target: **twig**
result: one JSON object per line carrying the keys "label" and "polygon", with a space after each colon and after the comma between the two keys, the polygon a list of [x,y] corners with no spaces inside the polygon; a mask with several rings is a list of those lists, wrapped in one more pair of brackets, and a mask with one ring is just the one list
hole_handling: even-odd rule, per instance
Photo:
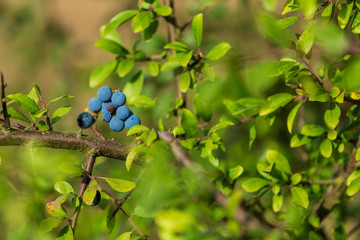
{"label": "twig", "polygon": [[134,189],[126,193],[126,195],[120,200],[119,205],[120,207],[117,207],[114,211],[112,215],[111,215],[109,219],[111,220],[111,219],[115,217],[116,214],[120,208],[125,202],[130,196],[132,192]]}
{"label": "twig", "polygon": [[10,125],[9,116],[7,110],[6,100],[5,95],[5,86],[3,74],[1,71],[1,94],[2,108],[4,119],[4,127],[7,131],[8,130],[12,127]]}
{"label": "twig", "polygon": [[95,134],[103,140],[107,140],[107,138],[102,135],[95,127],[95,125],[92,129]]}
{"label": "twig", "polygon": [[348,234],[347,233],[347,238],[350,238],[351,234],[352,235],[360,229],[360,223],[358,224],[350,230]]}
{"label": "twig", "polygon": [[97,185],[100,191],[104,192],[105,194],[109,196],[112,201],[123,213],[128,219],[133,226],[136,231],[141,235],[144,240],[148,239],[145,236],[133,221],[130,216],[131,215],[128,215],[122,207],[120,203],[118,203],[114,197],[108,192],[105,190],[99,185]]}
{"label": "twig", "polygon": [[315,73],[309,63],[304,59],[299,59],[299,61],[303,63],[307,68],[318,83],[319,84],[322,86],[323,86],[323,82],[321,80]]}
{"label": "twig", "polygon": [[[49,116],[48,117],[47,113],[44,114],[46,123],[49,128],[50,132],[51,131],[53,130],[51,122]],[[40,94],[39,97],[39,98],[42,105],[43,110],[47,108],[46,104],[44,102],[42,97],[41,96]]]}
{"label": "twig", "polygon": [[73,218],[71,222],[71,227],[73,231],[74,235],[75,233],[75,229],[78,218],[81,210],[81,206],[83,201],[82,197],[90,181],[89,175],[91,176],[94,164],[95,164],[96,156],[92,155],[89,155],[87,159],[86,165],[84,170],[86,171],[82,174],[82,179],[81,183],[78,198],[79,196],[79,205],[80,206],[76,207],[75,212]]}

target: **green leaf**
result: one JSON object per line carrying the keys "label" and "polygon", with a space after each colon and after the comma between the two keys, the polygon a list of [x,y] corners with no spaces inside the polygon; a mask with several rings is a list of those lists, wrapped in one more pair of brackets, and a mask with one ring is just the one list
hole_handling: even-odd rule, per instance
{"label": "green leaf", "polygon": [[341,29],[345,29],[348,23],[349,22],[353,7],[354,2],[352,0],[351,2],[340,4],[338,5],[339,11],[340,9],[338,16],[337,21],[338,19],[338,23]]}
{"label": "green leaf", "polygon": [[256,136],[256,121],[254,121],[250,128],[249,133],[249,149],[251,150],[252,145],[255,140]]}
{"label": "green leaf", "polygon": [[332,3],[330,3],[326,5],[323,10],[321,16],[322,19],[330,21],[332,17],[334,10],[334,4]]}
{"label": "green leaf", "polygon": [[143,108],[149,108],[154,107],[155,103],[155,100],[145,95],[136,95],[138,96],[133,96],[129,98],[128,99],[128,104],[136,107]]}
{"label": "green leaf", "polygon": [[7,96],[7,98],[8,98],[15,101],[19,106],[22,109],[31,113],[37,112],[40,110],[38,106],[33,99],[32,99],[28,96],[22,93],[15,93],[17,94],[12,94]]}
{"label": "green leaf", "polygon": [[16,109],[12,108],[7,108],[7,111],[10,117],[11,118],[23,121],[24,122],[31,123],[31,122],[28,117],[21,112]]}
{"label": "green leaf", "polygon": [[185,43],[177,42],[173,42],[166,44],[164,47],[164,49],[171,49],[176,52],[189,52],[190,50],[187,45],[183,44]]}
{"label": "green leaf", "polygon": [[146,70],[148,74],[154,77],[156,77],[159,73],[160,66],[157,62],[153,61],[150,61],[146,66],[145,70]]}
{"label": "green leaf", "polygon": [[51,100],[51,101],[48,102],[48,105],[52,103],[56,102],[65,98],[70,99],[74,98],[74,96],[68,95],[64,95],[62,96],[61,96]]}
{"label": "green leaf", "polygon": [[100,39],[95,43],[95,46],[103,50],[122,56],[128,54],[128,51],[122,46],[118,43],[112,40],[104,38]]}
{"label": "green leaf", "polygon": [[197,134],[198,132],[198,124],[196,119],[192,112],[187,109],[183,109],[181,113],[181,125],[183,128],[186,134],[191,137]]}
{"label": "green leaf", "polygon": [[120,13],[113,17],[107,25],[104,31],[105,35],[115,30],[116,28],[130,19],[135,16],[138,11],[136,10],[127,10]]}
{"label": "green leaf", "polygon": [[65,227],[64,227],[60,232],[57,237],[56,240],[72,240],[74,239],[73,232],[70,226],[69,225]]}
{"label": "green leaf", "polygon": [[142,38],[147,41],[148,40],[152,39],[153,36],[156,32],[158,28],[159,23],[158,20],[154,20],[156,21],[151,22],[150,26],[144,30],[142,31],[141,32]]}
{"label": "green leaf", "polygon": [[278,195],[280,192],[281,188],[278,184],[274,184],[272,187],[272,190],[273,194]]}
{"label": "green leaf", "polygon": [[150,26],[153,17],[153,13],[148,11],[140,11],[133,19],[131,25],[134,32],[135,33],[140,32],[144,30]]}
{"label": "green leaf", "polygon": [[68,183],[64,181],[59,181],[55,183],[54,188],[56,191],[62,194],[67,194],[74,193],[74,191],[71,185]]}
{"label": "green leaf", "polygon": [[259,113],[260,116],[264,116],[269,114],[275,111],[279,108],[284,106],[293,100],[294,96],[288,93],[278,93],[267,98],[267,102],[260,108]]}
{"label": "green leaf", "polygon": [[38,127],[40,131],[47,131],[51,128],[45,123],[46,122],[42,120],[38,122],[37,127]]}
{"label": "green leaf", "polygon": [[131,98],[132,96],[136,96],[140,94],[142,92],[144,79],[144,75],[142,71],[138,71],[130,80],[131,81],[127,81],[124,87],[123,92],[127,97],[127,98]]}
{"label": "green leaf", "polygon": [[230,169],[228,175],[231,180],[235,180],[236,179],[242,174],[244,170],[242,166],[238,165]]}
{"label": "green leaf", "polygon": [[205,78],[213,82],[215,79],[215,73],[213,69],[208,63],[204,63],[201,69],[201,72]]}
{"label": "green leaf", "polygon": [[210,104],[201,98],[199,94],[196,94],[194,98],[193,106],[194,108],[194,112],[197,117],[202,119],[206,122],[208,122],[211,120],[212,116],[212,112]]}
{"label": "green leaf", "polygon": [[243,187],[246,192],[255,192],[259,190],[264,187],[269,185],[269,182],[266,180],[259,178],[251,178],[249,179],[248,179],[242,183],[242,189]]}
{"label": "green leaf", "polygon": [[308,125],[304,125],[301,131],[301,135],[302,134],[306,136],[315,137],[322,135],[325,131],[325,130],[322,126],[315,124],[306,124]]}
{"label": "green leaf", "polygon": [[316,83],[315,79],[312,76],[308,75],[303,75],[299,76],[299,82],[304,90],[307,94],[310,94],[309,101],[316,101],[323,102],[327,102],[330,100],[330,96],[329,94],[323,87]]}
{"label": "green leaf", "polygon": [[234,125],[235,124],[229,121],[225,121],[223,122],[218,123],[211,128],[208,134],[209,135],[210,135],[215,132],[222,129],[227,127],[230,126]]}
{"label": "green leaf", "polygon": [[359,161],[360,159],[360,148],[358,148],[356,152],[355,157],[356,161]]}
{"label": "green leaf", "polygon": [[191,77],[190,72],[186,70],[182,73],[181,74],[179,78],[179,87],[180,91],[186,93],[188,90],[190,86],[191,81]]}
{"label": "green leaf", "polygon": [[213,61],[217,60],[221,58],[229,51],[231,47],[229,43],[225,42],[222,42],[213,47],[208,53],[205,58],[207,59],[205,60]]}
{"label": "green leaf", "polygon": [[328,109],[326,111],[324,117],[325,122],[329,128],[334,129],[335,129],[339,122],[339,119],[341,115],[341,111],[340,108],[337,103],[331,102]]}
{"label": "green leaf", "polygon": [[309,53],[313,45],[314,39],[314,24],[312,21],[301,35],[296,43],[296,48],[299,53],[299,54],[301,57]]}
{"label": "green leaf", "polygon": [[132,233],[133,232],[127,232],[123,233],[118,237],[114,240],[130,240]]}
{"label": "green leaf", "polygon": [[304,103],[299,103],[295,105],[295,106],[290,112],[287,119],[287,125],[290,135],[292,132],[293,126],[295,119],[296,119],[300,109],[303,104]]}
{"label": "green leaf", "polygon": [[346,192],[348,196],[352,196],[356,194],[360,189],[360,178],[356,178],[355,180],[351,181],[351,182]]}
{"label": "green leaf", "polygon": [[275,194],[273,195],[272,204],[272,208],[274,212],[279,212],[282,206],[283,200],[283,195],[279,194],[281,195],[277,195]]}
{"label": "green leaf", "polygon": [[299,147],[308,143],[312,140],[307,137],[309,136],[305,136],[300,134],[298,134],[294,135],[291,139],[290,143],[290,147],[293,148]]}
{"label": "green leaf", "polygon": [[181,65],[179,62],[166,62],[162,65],[160,70],[162,71],[171,70],[182,66]]}
{"label": "green leaf", "polygon": [[358,13],[356,13],[356,16],[353,21],[351,27],[352,32],[356,34],[360,34],[360,14]]}
{"label": "green leaf", "polygon": [[150,129],[143,125],[136,125],[134,126],[128,131],[127,136],[133,135],[134,134],[141,133]]}
{"label": "green leaf", "polygon": [[357,60],[351,63],[343,72],[343,78],[345,81],[345,85],[346,89],[348,92],[352,92],[359,91],[360,89],[360,61],[358,58]]}
{"label": "green leaf", "polygon": [[355,180],[356,179],[360,178],[360,170],[355,170],[357,171],[352,172],[348,178],[346,184],[348,187],[351,183],[351,182]]}
{"label": "green leaf", "polygon": [[43,115],[47,114],[48,110],[47,108],[45,109],[43,109],[35,113],[31,114],[33,117],[38,118],[42,117]]}
{"label": "green leaf", "polygon": [[116,71],[119,76],[119,77],[123,77],[130,73],[132,69],[133,69],[135,64],[134,60],[130,59],[124,59],[119,62],[117,66]]}
{"label": "green leaf", "polygon": [[150,132],[148,137],[146,141],[146,146],[150,146],[154,140],[156,140],[158,137],[157,133],[153,128]]}
{"label": "green leaf", "polygon": [[307,209],[309,204],[308,195],[306,191],[301,187],[294,187],[291,189],[291,193],[293,198],[293,202],[306,209]]}
{"label": "green leaf", "polygon": [[46,205],[46,210],[51,216],[56,217],[63,219],[65,219],[67,216],[67,214],[64,208],[59,203],[55,202],[48,202]]}
{"label": "green leaf", "polygon": [[193,17],[192,25],[192,29],[195,41],[198,47],[200,47],[202,39],[203,27],[203,15],[201,12]]}
{"label": "green leaf", "polygon": [[275,163],[275,167],[278,171],[283,172],[287,174],[291,174],[291,169],[288,161],[285,156],[284,156],[280,153],[278,151],[272,150],[268,150],[266,153],[266,158],[267,160],[270,164]]}
{"label": "green leaf", "polygon": [[360,0],[355,0],[356,7],[359,9],[360,9]]}
{"label": "green leaf", "polygon": [[[139,145],[135,147],[131,149],[131,150],[128,154],[126,158],[125,166],[126,166],[127,171],[130,171],[132,164],[135,158],[139,153],[143,146],[144,145]],[[131,128],[131,129],[135,127],[135,126]],[[139,125],[137,126],[142,126],[140,125]]]}
{"label": "green leaf", "polygon": [[172,11],[172,8],[170,6],[164,5],[159,5],[161,6],[157,6],[155,9],[156,14],[157,14],[161,16],[167,16],[171,15]]}
{"label": "green leaf", "polygon": [[187,66],[187,65],[191,59],[193,52],[194,51],[190,51],[186,53],[182,52],[176,53],[171,55],[169,58],[168,62],[177,62],[182,66],[184,67]]}
{"label": "green leaf", "polygon": [[214,167],[218,167],[219,165],[219,159],[214,156],[213,154],[212,154],[208,156],[209,161]]}
{"label": "green leaf", "polygon": [[121,192],[127,192],[135,188],[136,184],[133,182],[126,180],[110,178],[101,178],[104,179],[110,186],[110,187],[116,191]]}
{"label": "green leaf", "polygon": [[62,221],[63,220],[55,217],[48,217],[50,218],[43,219],[40,224],[40,232],[44,233],[52,230],[58,226]]}
{"label": "green leaf", "polygon": [[318,8],[317,4],[317,0],[302,0],[300,1],[299,2],[300,6],[303,12],[305,17],[309,17],[314,15],[316,12]]}
{"label": "green leaf", "polygon": [[39,101],[39,98],[37,94],[36,89],[37,88],[33,87],[30,92],[29,92],[27,96],[29,96],[33,101],[34,99],[34,101],[37,105]]}
{"label": "green leaf", "polygon": [[294,24],[299,18],[298,16],[291,16],[293,17],[283,18],[278,20],[274,23],[281,29],[285,29]]}
{"label": "green leaf", "polygon": [[291,184],[294,186],[300,183],[302,179],[302,175],[299,173],[297,173],[291,176]]}
{"label": "green leaf", "polygon": [[88,186],[83,195],[83,200],[86,204],[90,206],[93,202],[96,196],[97,192],[97,181],[92,179]]}
{"label": "green leaf", "polygon": [[116,67],[117,63],[118,62],[114,60],[103,64],[92,71],[89,82],[89,86],[92,88],[93,88],[99,85],[112,73],[113,73]]}
{"label": "green leaf", "polygon": [[54,113],[52,115],[52,124],[56,123],[58,121],[70,111],[72,107],[69,105],[67,106],[61,107],[54,111]]}
{"label": "green leaf", "polygon": [[332,154],[332,144],[330,140],[326,138],[326,139],[323,140],[320,146],[320,152],[325,158],[329,158]]}
{"label": "green leaf", "polygon": [[32,84],[34,88],[35,88],[39,95],[40,97],[42,94],[40,88],[35,82],[34,84]]}
{"label": "green leaf", "polygon": [[337,87],[335,86],[331,88],[330,91],[331,97],[334,98],[338,97],[341,92],[341,90]]}
{"label": "green leaf", "polygon": [[268,71],[268,77],[277,77],[289,71],[296,63],[297,62],[292,61],[288,61],[282,60],[281,61],[277,61],[271,64]]}
{"label": "green leaf", "polygon": [[283,15],[287,13],[300,10],[300,8],[298,4],[295,4],[295,1],[297,0],[287,0],[284,6],[284,8],[282,14]]}

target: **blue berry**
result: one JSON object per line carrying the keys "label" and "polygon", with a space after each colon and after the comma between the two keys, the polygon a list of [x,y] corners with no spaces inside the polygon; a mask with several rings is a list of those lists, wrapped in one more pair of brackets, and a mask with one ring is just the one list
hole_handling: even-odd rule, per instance
{"label": "blue berry", "polygon": [[102,87],[98,90],[97,95],[99,99],[103,102],[109,101],[110,100],[112,95],[112,91],[110,87],[106,86]]}
{"label": "blue berry", "polygon": [[117,108],[116,113],[117,117],[122,120],[124,121],[131,115],[130,113],[130,109],[129,111],[128,107],[124,106],[119,106],[121,107]]}
{"label": "blue berry", "polygon": [[102,115],[103,113],[102,118],[102,120],[108,123],[112,119],[112,115],[109,111],[105,110],[105,112],[103,109]]}
{"label": "blue berry", "polygon": [[126,97],[125,94],[119,91],[116,92],[112,95],[111,100],[114,104],[114,105],[119,106],[120,106],[124,105],[126,101]]}
{"label": "blue berry", "polygon": [[108,102],[103,102],[102,105],[102,111],[108,111],[114,115],[116,113],[114,104],[112,104],[114,103],[110,101]]}
{"label": "blue berry", "polygon": [[96,195],[91,205],[91,206],[95,206],[99,204],[101,199],[101,195],[99,191],[97,189],[96,194]]}
{"label": "blue berry", "polygon": [[77,119],[77,122],[79,127],[84,129],[88,128],[94,123],[94,119],[90,113],[86,112],[81,112],[83,113],[80,113]]}
{"label": "blue berry", "polygon": [[127,130],[130,130],[132,126],[133,127],[135,125],[139,125],[141,123],[139,117],[135,115],[131,115],[125,122],[125,126]]}
{"label": "blue berry", "polygon": [[110,125],[110,129],[114,131],[119,132],[122,130],[123,130],[124,126],[124,122],[118,118],[117,117],[113,117],[115,118],[112,118],[109,125]]}
{"label": "blue berry", "polygon": [[100,111],[102,107],[102,103],[100,99],[98,98],[91,98],[88,104],[88,107],[90,111],[94,112],[98,112]]}

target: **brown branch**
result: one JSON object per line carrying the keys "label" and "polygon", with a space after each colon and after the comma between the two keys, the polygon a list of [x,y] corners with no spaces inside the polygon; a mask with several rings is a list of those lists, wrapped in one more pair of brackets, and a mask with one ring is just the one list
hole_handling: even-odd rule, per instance
{"label": "brown branch", "polygon": [[148,239],[145,236],[133,221],[130,216],[131,215],[128,215],[122,207],[120,203],[118,203],[114,197],[108,192],[105,190],[99,185],[97,185],[98,189],[107,195],[109,196],[113,203],[114,204],[118,207],[119,210],[123,212],[123,213],[127,218],[133,226],[135,230],[139,233],[144,240]]}
{"label": "brown branch", "polygon": [[308,62],[304,59],[299,59],[299,61],[303,63],[307,68],[310,72],[314,78],[318,83],[319,84],[322,86],[323,86],[323,83],[321,79],[317,76]]}
{"label": "brown branch", "polygon": [[4,127],[7,131],[8,130],[12,127],[10,125],[9,116],[7,110],[6,100],[5,95],[5,86],[3,74],[2,72],[0,73],[1,77],[1,94],[2,108],[4,119]]}
{"label": "brown branch", "polygon": [[90,179],[89,175],[91,176],[94,164],[95,164],[96,157],[93,155],[89,155],[87,159],[86,165],[84,170],[86,171],[82,174],[82,179],[81,183],[78,198],[79,196],[79,205],[80,206],[76,207],[75,212],[73,218],[71,222],[71,227],[73,231],[74,235],[75,233],[75,229],[78,218],[81,210],[81,206],[83,201],[82,197],[88,185],[89,185]]}
{"label": "brown branch", "polygon": [[33,131],[17,130],[13,130],[7,133],[0,132],[0,146],[24,146],[31,145],[35,147],[45,147],[59,149],[64,149],[80,151],[86,154],[91,154],[95,156],[102,156],[122,160],[126,160],[126,157],[131,147],[121,143],[110,140],[104,140],[87,136],[79,136],[73,133],[66,133],[50,131],[51,132],[44,132],[32,130]]}

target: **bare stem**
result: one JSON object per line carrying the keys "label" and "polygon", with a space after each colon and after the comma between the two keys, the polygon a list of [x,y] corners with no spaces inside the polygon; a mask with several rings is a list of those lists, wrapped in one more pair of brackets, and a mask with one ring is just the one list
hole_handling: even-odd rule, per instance
{"label": "bare stem", "polygon": [[82,197],[90,181],[90,177],[88,176],[91,176],[94,164],[95,164],[96,156],[92,155],[89,155],[87,159],[86,165],[84,171],[85,169],[85,171],[82,176],[82,180],[81,183],[78,198],[79,196],[79,205],[80,206],[76,207],[75,212],[73,218],[71,222],[71,227],[73,231],[74,235],[75,233],[75,229],[78,218],[81,210],[81,206],[83,201]]}
{"label": "bare stem", "polygon": [[3,74],[1,71],[1,94],[2,108],[4,119],[4,127],[7,131],[8,130],[12,127],[10,125],[9,116],[7,110],[6,100],[5,95],[5,86]]}
{"label": "bare stem", "polygon": [[114,197],[108,192],[105,190],[99,185],[97,185],[98,189],[107,195],[109,196],[113,203],[114,204],[118,207],[119,210],[123,212],[123,213],[127,218],[133,226],[136,231],[141,235],[144,240],[148,239],[145,236],[133,221],[130,216],[131,215],[128,215],[122,207],[122,204],[124,203],[118,203]]}

